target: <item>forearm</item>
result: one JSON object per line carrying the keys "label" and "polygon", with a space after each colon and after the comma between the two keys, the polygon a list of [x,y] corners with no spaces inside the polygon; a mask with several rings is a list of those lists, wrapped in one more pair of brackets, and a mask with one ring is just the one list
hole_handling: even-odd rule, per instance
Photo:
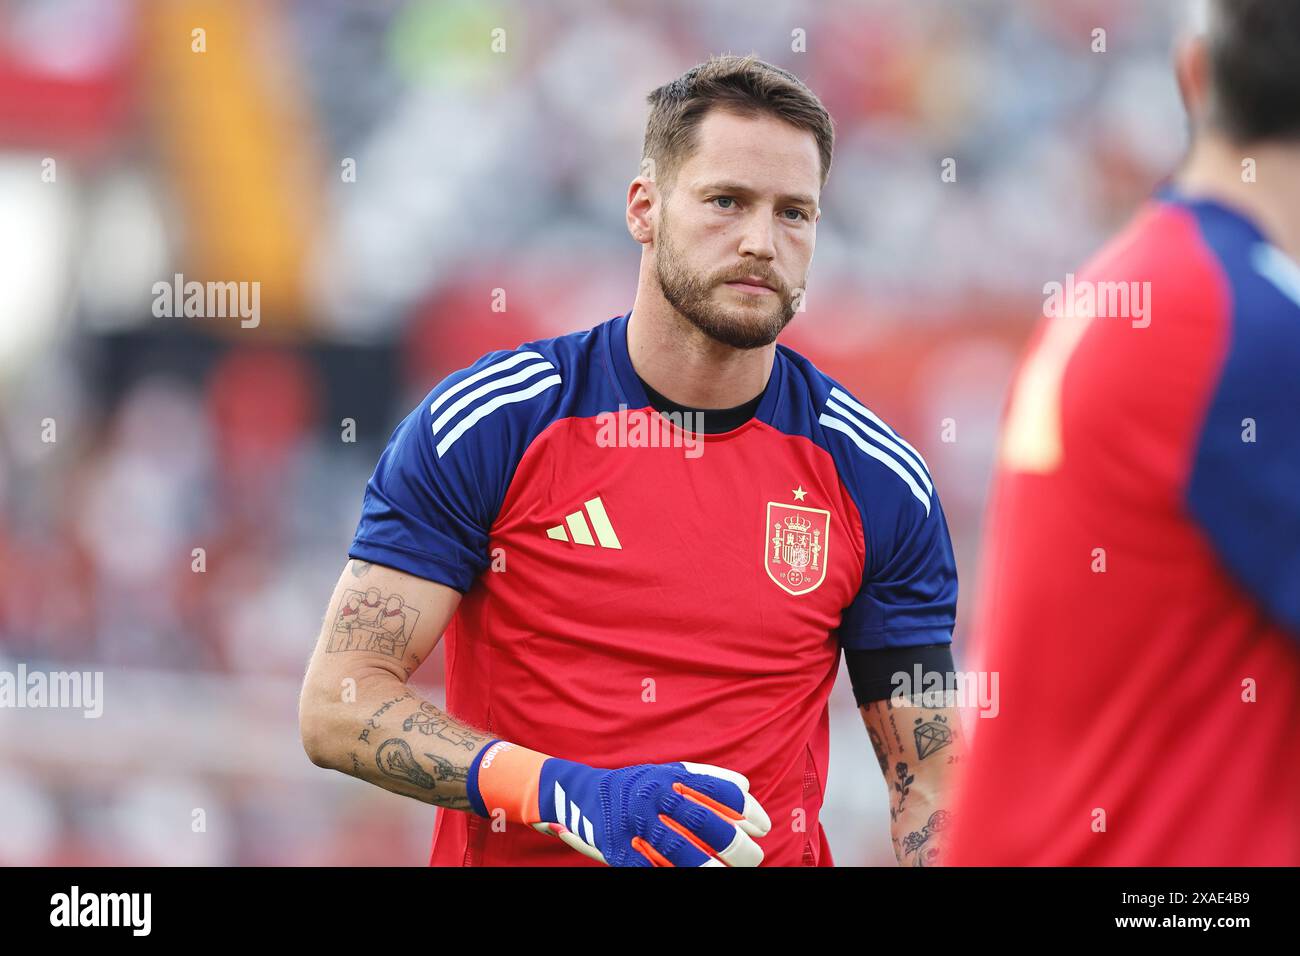
{"label": "forearm", "polygon": [[919,706],[893,706],[890,699],[871,703],[860,708],[877,759],[889,790],[892,844],[900,865],[931,866],[941,864],[958,765],[961,754],[960,715],[956,708],[934,708]]}
{"label": "forearm", "polygon": [[467,809],[466,784],[470,764],[490,736],[455,719],[411,691],[406,682],[436,646],[461,598],[454,589],[381,566],[351,559],[340,575],[307,671],[300,699],[299,723],[304,747],[312,762],[424,802],[457,809]]}
{"label": "forearm", "polygon": [[303,709],[310,709],[310,743],[308,751],[314,763],[361,779],[398,794],[450,809],[469,809],[466,786],[469,767],[477,754],[493,737],[456,719],[415,694],[394,675],[381,672],[355,679],[355,684],[341,678],[334,684],[309,674]]}

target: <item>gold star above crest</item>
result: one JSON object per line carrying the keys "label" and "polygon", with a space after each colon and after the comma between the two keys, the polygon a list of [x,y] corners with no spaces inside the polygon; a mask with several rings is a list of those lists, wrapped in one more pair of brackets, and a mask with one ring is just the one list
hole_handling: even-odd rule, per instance
{"label": "gold star above crest", "polygon": [[803,501],[808,492],[802,489],[802,484],[798,488],[792,491],[796,501]]}

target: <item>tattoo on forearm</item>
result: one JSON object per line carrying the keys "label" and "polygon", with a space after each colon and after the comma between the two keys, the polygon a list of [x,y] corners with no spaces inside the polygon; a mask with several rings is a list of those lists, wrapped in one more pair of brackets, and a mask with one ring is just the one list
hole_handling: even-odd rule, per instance
{"label": "tattoo on forearm", "polygon": [[481,742],[481,735],[466,729],[454,723],[451,719],[428,703],[421,703],[419,711],[406,718],[403,724],[403,730],[409,732],[414,728],[422,734],[435,737],[462,749],[475,751]]}
{"label": "tattoo on forearm", "polygon": [[[436,754],[426,752],[422,755],[431,762],[432,774],[418,761],[408,743],[400,738],[391,738],[380,745],[376,753],[376,765],[385,776],[405,782],[426,791],[436,791],[440,782],[463,787],[468,778],[468,767],[459,767],[451,761]],[[451,809],[468,809],[471,805],[466,795],[439,794],[434,798],[434,802]]]}
{"label": "tattoo on forearm", "polygon": [[[326,652],[333,653],[348,651],[371,651],[401,660],[419,618],[419,611],[405,603],[401,595],[396,593],[386,595],[377,587],[371,587],[365,591],[351,590],[345,591],[341,608],[334,620]],[[360,577],[354,565],[353,573]]]}
{"label": "tattoo on forearm", "polygon": [[434,778],[419,765],[408,743],[400,738],[391,738],[380,745],[376,753],[376,762],[379,769],[386,776],[407,782],[423,789],[432,790],[435,784]]}
{"label": "tattoo on forearm", "polygon": [[412,699],[415,697],[409,690],[401,696],[385,702],[371,715],[370,722],[372,726],[379,726],[373,722],[394,706],[399,703],[406,700]]}
{"label": "tattoo on forearm", "polygon": [[933,719],[927,721],[920,717],[915,719],[914,736],[918,759],[923,760],[934,753],[950,745],[955,737],[954,729],[949,727],[947,719],[941,715],[935,715]]}
{"label": "tattoo on forearm", "polygon": [[940,845],[935,836],[947,828],[951,822],[951,815],[949,811],[937,810],[929,818],[926,825],[919,831],[914,831],[906,835],[901,845],[902,855],[911,857],[911,865],[918,867],[936,866],[940,863]]}
{"label": "tattoo on forearm", "polygon": [[444,757],[426,752],[424,756],[433,762],[435,778],[441,782],[467,783],[469,766],[459,767]]}

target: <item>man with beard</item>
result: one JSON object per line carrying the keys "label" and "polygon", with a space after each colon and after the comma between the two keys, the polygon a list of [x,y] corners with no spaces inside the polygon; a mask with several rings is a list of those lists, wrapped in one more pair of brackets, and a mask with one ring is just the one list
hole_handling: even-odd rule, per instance
{"label": "man with beard", "polygon": [[[398,426],[367,487],[360,523],[334,601],[363,579],[386,595],[399,590],[415,623],[401,655],[316,648],[300,706],[304,745],[314,762],[439,806],[431,863],[438,865],[832,865],[819,815],[828,771],[828,699],[844,648],[863,717],[891,794],[891,830],[899,860],[912,866],[937,862],[946,824],[948,772],[958,750],[957,715],[941,698],[898,695],[898,674],[948,675],[957,586],[951,543],[933,481],[921,456],[852,394],[775,339],[794,315],[807,278],[833,145],[832,121],[814,94],[791,74],[753,58],[719,57],[651,93],[642,171],[628,191],[627,228],[643,250],[633,309],[592,329],[493,353],[446,379]],[[611,442],[634,418],[703,421],[696,455],[670,443]],[[403,685],[445,631],[448,699],[445,713],[416,698]],[[346,677],[356,679],[355,702],[338,699]]]}

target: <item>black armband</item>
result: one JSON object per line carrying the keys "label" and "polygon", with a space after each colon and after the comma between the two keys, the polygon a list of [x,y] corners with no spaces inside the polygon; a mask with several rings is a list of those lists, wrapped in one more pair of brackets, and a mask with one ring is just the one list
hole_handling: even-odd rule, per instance
{"label": "black armband", "polygon": [[[952,687],[955,679],[955,668],[950,643],[864,650],[845,649],[845,657],[855,698],[859,706],[890,698],[897,688],[910,695],[920,693],[926,688],[926,681],[938,681],[931,674],[942,675],[943,687]],[[922,686],[916,686],[918,669],[922,677]]]}

